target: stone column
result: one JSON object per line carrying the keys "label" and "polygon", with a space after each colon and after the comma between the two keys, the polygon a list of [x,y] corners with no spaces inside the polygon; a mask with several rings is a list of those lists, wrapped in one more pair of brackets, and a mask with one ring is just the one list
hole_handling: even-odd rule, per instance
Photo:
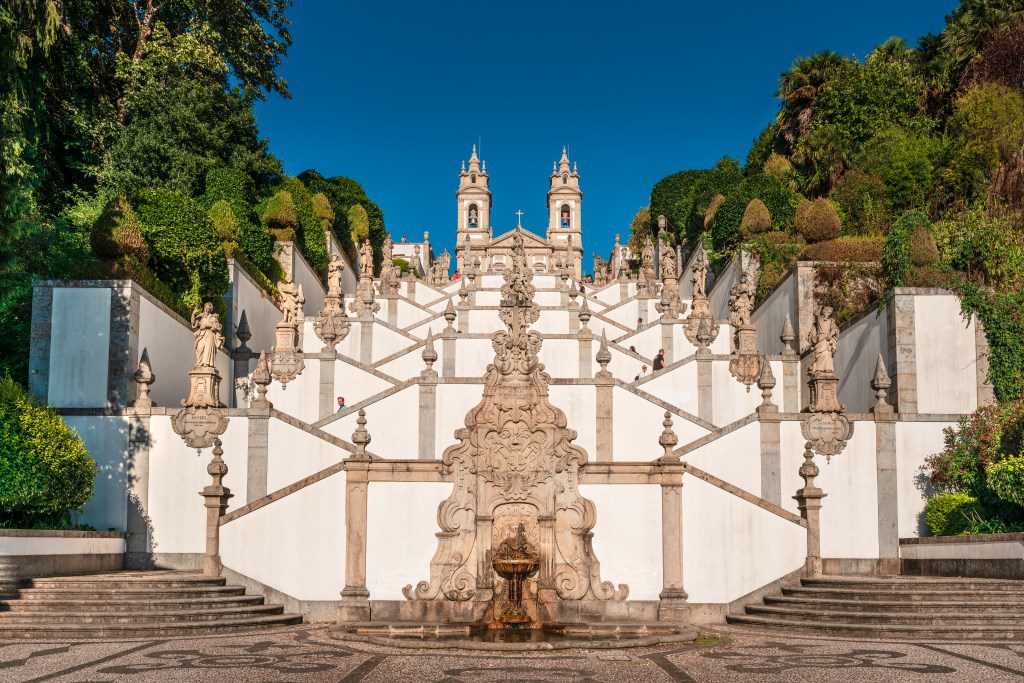
{"label": "stone column", "polygon": [[42,403],[47,403],[48,395],[50,354],[52,323],[53,287],[47,282],[39,282],[34,285],[31,310],[29,372],[28,383],[29,394]]}
{"label": "stone column", "polygon": [[458,311],[457,319],[458,331],[459,332],[464,334],[469,333],[469,313],[471,305],[467,300],[463,300],[457,305]]}
{"label": "stone column", "polygon": [[897,416],[885,399],[892,384],[882,357],[879,353],[871,384],[876,396],[876,402],[870,410],[875,420],[876,442],[876,469],[877,507],[880,568],[883,573],[899,574],[899,531],[898,527],[899,493],[897,470],[896,435],[895,431]]}
{"label": "stone column", "polygon": [[366,365],[372,365],[373,327],[373,318],[372,314],[358,316],[357,320],[360,326],[360,362]]}
{"label": "stone column", "polygon": [[674,360],[674,334],[673,334],[675,318],[662,318],[661,325],[661,346],[665,351],[664,357],[666,366],[670,364]]}
{"label": "stone column", "polygon": [[778,506],[782,505],[781,441],[781,424],[776,414],[763,413],[759,416],[761,444],[761,497],[766,500]]}
{"label": "stone column", "polygon": [[125,563],[126,568],[133,569],[147,568],[150,564],[149,530],[148,521],[148,498],[150,463],[150,429],[151,425],[150,408],[136,406],[135,415],[129,422],[129,438],[130,476],[128,486],[126,528],[127,533]]}
{"label": "stone column", "polygon": [[137,366],[139,334],[138,336],[141,305],[140,301],[141,297],[140,291],[132,281],[120,281],[120,286],[111,287],[111,300],[109,334],[107,403],[108,407],[125,407],[134,399],[137,388],[132,378]]}
{"label": "stone column", "polygon": [[435,460],[436,435],[437,386],[438,382],[437,373],[433,372],[432,376],[422,377],[419,387],[419,439],[418,458],[424,460]]}
{"label": "stone column", "polygon": [[358,426],[351,439],[356,446],[356,452],[345,461],[344,467],[346,475],[345,516],[346,529],[345,586],[341,593],[341,602],[339,613],[339,622],[356,622],[370,620],[369,593],[366,587],[366,535],[369,458],[364,449],[371,439],[366,429],[365,411],[361,409],[357,421]]}
{"label": "stone column", "polygon": [[219,534],[220,518],[224,515],[228,501],[232,496],[229,489],[222,485],[223,478],[229,470],[221,457],[223,453],[222,445],[219,438],[214,438],[213,457],[207,468],[212,480],[210,485],[206,486],[199,493],[204,499],[204,505],[207,511],[206,522],[206,536],[205,553],[203,561],[203,573],[208,576],[219,576],[224,568],[219,553]]}
{"label": "stone column", "polygon": [[398,327],[398,299],[394,297],[388,297],[386,305],[387,309],[386,313],[388,323],[394,327]]}
{"label": "stone column", "polygon": [[713,396],[712,367],[713,361],[711,351],[705,347],[696,350],[698,402],[698,417],[709,422],[713,422]]}
{"label": "stone column", "polygon": [[450,326],[441,332],[443,357],[442,366],[442,376],[447,377],[454,377],[456,374],[456,330]]}
{"label": "stone column", "polygon": [[579,350],[579,378],[590,378],[593,374],[592,364],[593,356],[592,344],[593,340],[593,333],[588,328],[584,327],[578,332]]}
{"label": "stone column", "polygon": [[683,543],[682,474],[666,474],[663,479],[672,481],[662,483],[663,590],[659,595],[658,620],[679,623],[688,621],[687,594],[683,587]]}
{"label": "stone column", "polygon": [[809,441],[805,446],[804,458],[805,462],[801,465],[799,472],[805,483],[793,498],[797,501],[801,516],[807,523],[806,535],[807,543],[807,554],[805,566],[805,574],[810,577],[820,576],[822,572],[822,563],[820,547],[820,509],[822,505],[821,500],[828,495],[814,485],[814,479],[819,473],[819,469],[813,462],[814,453],[812,449],[812,445]]}
{"label": "stone column", "polygon": [[995,402],[993,385],[987,381],[989,370],[989,347],[983,324],[976,314],[974,317],[975,329],[977,391],[977,402],[979,406],[985,405]]}
{"label": "stone column", "polygon": [[248,439],[246,503],[250,503],[268,494],[268,458],[270,405],[266,407],[251,407],[248,412]]}
{"label": "stone column", "polygon": [[325,346],[320,355],[319,366],[319,419],[324,419],[333,414],[336,410],[335,384],[336,354],[330,347]]}
{"label": "stone column", "polygon": [[916,358],[915,304],[913,295],[901,294],[898,287],[893,293],[886,305],[888,320],[888,346],[889,366],[896,368],[892,378],[893,389],[890,393],[895,399],[893,403],[896,410],[901,413],[918,413]]}

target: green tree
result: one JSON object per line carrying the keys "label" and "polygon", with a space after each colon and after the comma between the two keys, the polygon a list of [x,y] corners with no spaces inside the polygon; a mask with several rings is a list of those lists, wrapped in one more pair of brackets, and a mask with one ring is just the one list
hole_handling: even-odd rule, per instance
{"label": "green tree", "polygon": [[953,151],[945,174],[957,194],[967,200],[976,199],[984,195],[999,164],[1007,162],[1024,147],[1024,98],[1019,92],[993,82],[968,91],[957,100],[955,113],[949,123],[947,131]]}
{"label": "green tree", "polygon": [[924,208],[927,198],[931,196],[935,174],[934,162],[940,150],[938,145],[931,137],[914,135],[899,127],[892,126],[883,129],[866,141],[852,161],[853,167],[879,179],[884,183],[884,196],[887,204],[893,212],[900,213],[910,208]]}

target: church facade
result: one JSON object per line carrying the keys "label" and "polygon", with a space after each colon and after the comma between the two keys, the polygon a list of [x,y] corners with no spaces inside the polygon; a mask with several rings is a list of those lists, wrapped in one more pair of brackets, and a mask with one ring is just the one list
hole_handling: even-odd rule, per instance
{"label": "church facade", "polygon": [[457,195],[456,268],[462,273],[469,265],[484,273],[501,272],[511,265],[513,241],[516,235],[521,236],[529,265],[537,272],[551,273],[560,271],[563,260],[572,278],[579,279],[582,274],[582,193],[577,165],[571,162],[564,147],[559,161],[553,164],[547,195],[547,226],[544,238],[522,226],[522,212],[518,212],[517,226],[496,235],[492,221],[492,195],[485,161],[480,160],[474,144],[468,163],[464,162],[460,174]]}

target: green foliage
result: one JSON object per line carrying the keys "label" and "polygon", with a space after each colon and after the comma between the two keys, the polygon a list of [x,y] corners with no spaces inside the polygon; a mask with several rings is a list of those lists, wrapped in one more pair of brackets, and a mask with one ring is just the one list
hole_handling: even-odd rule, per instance
{"label": "green foliage", "polygon": [[291,196],[297,228],[295,232],[297,245],[313,268],[318,272],[326,270],[328,256],[326,239],[320,219],[317,214],[312,200],[312,196],[302,181],[294,177],[285,177],[279,186],[280,190],[286,191]]}
{"label": "green foliage", "polygon": [[801,250],[801,246],[795,242],[791,236],[785,233],[777,232],[770,232],[763,234],[759,234],[743,245],[746,250],[757,256],[760,263],[759,278],[757,285],[756,302],[760,303],[793,266],[796,262]]}
{"label": "green foliage", "polygon": [[155,275],[173,291],[182,297],[186,306],[194,307],[205,301],[219,299],[227,289],[227,265],[220,238],[208,214],[198,202],[179,193],[167,189],[147,188],[137,193],[131,200],[141,220],[142,230],[151,251],[150,264]]}
{"label": "green foliage", "polygon": [[746,159],[745,170],[749,172],[752,171],[764,170],[770,158],[777,154],[775,148],[775,142],[779,133],[779,128],[777,124],[771,123],[762,130],[759,135],[753,142]]}
{"label": "green foliage", "polygon": [[879,178],[859,170],[854,169],[847,172],[832,191],[829,197],[838,207],[843,217],[843,229],[846,234],[855,235],[881,235],[889,229],[892,220],[890,208],[886,198],[886,187],[884,182]]}
{"label": "green foliage", "polygon": [[225,200],[218,200],[209,208],[209,214],[218,235],[225,245],[226,251],[229,244],[237,244],[240,237],[240,232],[237,218],[230,204]]}
{"label": "green foliage", "polygon": [[952,287],[959,295],[963,312],[968,315],[977,315],[983,324],[989,348],[989,371],[987,379],[993,386],[996,398],[1001,401],[1009,401],[1024,394],[1024,317],[1020,314],[1024,309],[1024,290],[993,291],[964,280],[957,280]]}
{"label": "green foliage", "polygon": [[841,233],[841,223],[835,207],[828,199],[817,199],[812,201],[806,200],[802,201],[798,207],[795,219],[795,230],[800,235],[810,244],[837,239]]}
{"label": "green foliage", "polygon": [[123,195],[109,202],[94,224],[90,233],[90,243],[94,254],[107,259],[115,259],[123,257],[131,257],[144,264],[149,260],[149,248],[143,236],[141,224],[137,215]]}
{"label": "green foliage", "polygon": [[868,236],[860,236],[856,237],[842,237],[809,245],[801,253],[800,260],[811,261],[879,263],[881,257],[884,239],[880,237]]}
{"label": "green foliage", "polygon": [[742,174],[732,164],[719,164],[715,169],[682,171],[662,179],[652,188],[650,208],[652,215],[666,215],[674,229],[676,241],[685,239],[694,244],[706,229],[705,218],[717,196],[727,194],[743,180]]}
{"label": "green foliage", "polygon": [[0,380],[0,526],[33,526],[40,523],[51,524],[84,505],[92,495],[96,466],[80,437],[50,408],[36,404],[10,377],[2,376]]}
{"label": "green foliage", "polygon": [[333,231],[335,217],[333,209],[327,196],[322,192],[318,192],[312,196],[314,210],[324,231]]}
{"label": "green foliage", "polygon": [[764,202],[759,199],[755,198],[748,203],[741,220],[741,233],[744,239],[749,239],[755,235],[769,231],[772,227],[772,218]]}
{"label": "green foliage", "polygon": [[791,188],[795,188],[796,184],[796,172],[794,166],[786,156],[772,152],[763,165],[763,173],[768,176],[785,183]]}
{"label": "green foliage", "polygon": [[930,222],[926,214],[916,209],[905,213],[896,221],[883,246],[881,262],[888,290],[904,285],[909,271],[913,264],[912,259],[911,239],[915,231],[920,227],[930,231]]}
{"label": "green foliage", "polygon": [[410,263],[407,259],[396,257],[392,257],[392,265],[400,268],[402,276],[408,271],[410,267]]}
{"label": "green foliage", "polygon": [[221,167],[210,170],[206,176],[206,190],[201,199],[202,203],[212,209],[213,205],[222,200],[229,204],[238,226],[236,241],[241,248],[241,255],[236,251],[231,255],[237,260],[241,260],[240,255],[250,266],[248,270],[260,272],[273,283],[282,279],[283,273],[280,265],[273,253],[273,237],[259,219],[253,205],[256,192],[254,184],[246,174],[236,169]]}
{"label": "green foliage", "polygon": [[799,196],[780,180],[761,174],[755,174],[742,179],[725,197],[718,208],[711,223],[711,231],[714,248],[719,251],[725,251],[740,239],[743,217],[750,202],[755,199],[761,200],[770,214],[773,229],[781,231],[789,231],[793,226]]}
{"label": "green foliage", "polygon": [[899,127],[891,126],[880,131],[864,143],[852,160],[853,167],[881,180],[884,184],[884,197],[889,208],[895,213],[901,213],[910,208],[923,208],[932,192],[935,169],[933,161],[940,151],[938,144],[930,137],[911,134]]}
{"label": "green foliage", "polygon": [[1008,502],[1024,506],[1024,454],[1020,455],[1010,456],[999,461],[990,463],[985,469],[987,483],[994,493],[1000,498]]}
{"label": "green foliage", "polygon": [[[326,179],[314,170],[307,170],[299,176],[312,192],[323,193],[329,199],[334,215],[334,233],[346,255],[354,262],[356,257],[356,244],[352,241],[353,228],[349,225],[350,209],[357,204],[361,206],[366,215],[365,232],[374,247],[379,250],[386,234],[383,213],[380,209],[367,195],[359,183],[350,178],[339,176]],[[363,226],[360,222],[359,231],[363,231]]]}
{"label": "green foliage", "polygon": [[350,229],[350,241],[357,245],[369,237],[369,218],[365,209],[361,204],[353,204],[348,211],[347,222]]}
{"label": "green foliage", "polygon": [[651,211],[649,205],[640,208],[635,214],[631,222],[629,229],[628,245],[632,249],[633,253],[638,255],[642,253],[646,239],[652,238],[651,223]]}
{"label": "green foliage", "polygon": [[935,239],[933,235],[930,227],[927,223],[921,222],[915,226],[910,238],[910,258],[912,265],[918,268],[934,265],[938,260],[938,253]]}
{"label": "green foliage", "polygon": [[1003,210],[997,206],[990,209],[981,207],[970,208],[951,215],[937,224],[935,231],[943,263],[965,274],[967,278],[1002,291],[1010,292],[1024,289],[1024,233],[1021,229],[1022,219],[1020,214]]}
{"label": "green foliage", "polygon": [[872,263],[848,262],[817,264],[814,269],[814,295],[817,303],[831,307],[834,312],[836,324],[842,329],[861,313],[880,299],[882,288],[878,280],[878,266]]}
{"label": "green foliage", "polygon": [[1024,98],[1019,91],[997,84],[986,84],[968,91],[956,101],[956,109],[947,130],[952,150],[950,161],[944,174],[957,196],[970,200],[984,196],[995,170],[1000,164],[1008,161],[1024,147]]}
{"label": "green foliage", "polygon": [[294,202],[290,192],[281,189],[269,198],[263,210],[262,218],[267,227],[279,241],[295,241],[298,230],[298,224]]}
{"label": "green foliage", "polygon": [[978,501],[966,493],[942,493],[931,497],[927,500],[923,514],[924,521],[932,536],[961,535],[969,530],[973,519],[978,510]]}

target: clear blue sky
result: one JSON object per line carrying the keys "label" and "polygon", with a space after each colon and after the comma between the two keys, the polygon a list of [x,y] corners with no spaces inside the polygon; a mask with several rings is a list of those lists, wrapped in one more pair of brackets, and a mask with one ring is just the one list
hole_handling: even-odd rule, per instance
{"label": "clear blue sky", "polygon": [[893,34],[913,42],[926,32],[938,32],[956,0],[860,0],[856,2],[720,0],[716,2],[422,2],[335,2],[299,0],[290,11],[294,44],[282,67],[293,99],[272,98],[256,107],[261,129],[289,174],[316,167],[324,176],[346,175],[357,179],[384,211],[386,224],[397,241],[404,233],[414,240],[427,228],[436,251],[454,245],[456,175],[472,144],[481,138],[493,194],[492,223],[498,233],[515,225],[515,210],[523,209],[525,226],[544,234],[547,176],[565,143],[581,169],[585,262],[595,249],[606,257],[616,231],[625,235],[633,213],[648,202],[651,186],[665,175],[685,168],[706,167],[723,155],[744,158],[753,138],[776,113],[776,76],[798,56],[825,49],[861,56]]}

